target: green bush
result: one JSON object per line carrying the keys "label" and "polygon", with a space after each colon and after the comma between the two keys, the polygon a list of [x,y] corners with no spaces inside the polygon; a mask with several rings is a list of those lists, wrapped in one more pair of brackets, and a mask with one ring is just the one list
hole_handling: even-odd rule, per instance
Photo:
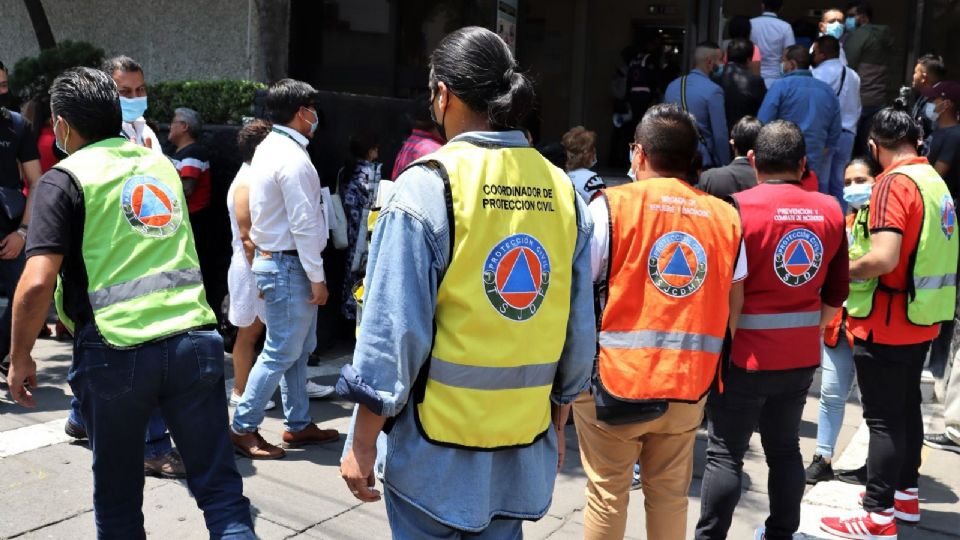
{"label": "green bush", "polygon": [[148,84],[148,93],[149,107],[146,116],[160,123],[170,122],[176,108],[185,107],[196,110],[200,115],[203,122],[209,124],[240,124],[243,116],[252,116],[255,91],[267,88],[264,84],[251,81],[225,80],[214,80],[210,81],[185,81]]}
{"label": "green bush", "polygon": [[51,84],[56,77],[68,68],[79,66],[94,67],[100,67],[104,57],[104,51],[86,42],[63,41],[53,48],[44,50],[36,57],[26,57],[16,62],[10,75],[10,81],[13,88],[25,101],[47,93]]}

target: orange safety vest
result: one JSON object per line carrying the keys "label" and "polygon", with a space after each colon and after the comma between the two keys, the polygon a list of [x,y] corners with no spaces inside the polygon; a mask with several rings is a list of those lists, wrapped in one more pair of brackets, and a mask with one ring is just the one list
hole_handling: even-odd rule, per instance
{"label": "orange safety vest", "polygon": [[626,401],[662,400],[696,402],[706,395],[715,377],[729,317],[729,294],[741,239],[740,218],[731,205],[696,189],[681,180],[657,178],[608,189],[605,194],[610,216],[610,251],[608,260],[607,299],[601,318],[598,363],[598,382],[613,397]]}

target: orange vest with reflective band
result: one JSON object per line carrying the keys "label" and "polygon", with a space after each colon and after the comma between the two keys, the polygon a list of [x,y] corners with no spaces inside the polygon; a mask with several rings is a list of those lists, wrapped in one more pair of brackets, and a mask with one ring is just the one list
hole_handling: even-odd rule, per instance
{"label": "orange vest with reflective band", "polygon": [[681,180],[660,178],[644,180],[609,189],[605,193],[610,215],[610,246],[607,281],[607,301],[602,314],[599,340],[598,381],[609,394],[624,401],[665,400],[687,402],[698,402],[709,390],[716,373],[729,317],[729,294],[741,239],[740,217],[732,206],[692,187]]}

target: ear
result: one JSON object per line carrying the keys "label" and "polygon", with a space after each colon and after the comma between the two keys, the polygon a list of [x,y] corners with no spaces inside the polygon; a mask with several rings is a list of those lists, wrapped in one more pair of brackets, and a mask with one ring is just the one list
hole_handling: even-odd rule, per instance
{"label": "ear", "polygon": [[639,172],[643,168],[645,168],[646,158],[645,153],[641,145],[638,144],[633,154],[633,160],[631,166],[635,174]]}
{"label": "ear", "polygon": [[437,85],[435,100],[441,112],[443,112],[449,104],[449,89],[444,82],[438,82]]}
{"label": "ear", "polygon": [[804,173],[807,169],[808,159],[805,155],[801,160],[799,164],[800,165],[799,170],[799,178],[803,179]]}
{"label": "ear", "polygon": [[756,169],[756,161],[755,154],[754,150],[750,149],[747,154],[747,157],[751,166],[755,171]]}

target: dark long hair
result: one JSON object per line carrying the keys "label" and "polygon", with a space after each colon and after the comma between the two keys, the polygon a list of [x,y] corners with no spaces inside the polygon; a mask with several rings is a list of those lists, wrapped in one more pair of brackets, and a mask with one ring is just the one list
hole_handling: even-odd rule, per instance
{"label": "dark long hair", "polygon": [[436,91],[438,81],[442,82],[474,112],[487,114],[492,130],[520,129],[523,121],[534,105],[534,90],[531,81],[520,70],[508,45],[495,33],[483,27],[466,27],[455,31],[445,37],[431,55],[430,84],[431,90]]}

